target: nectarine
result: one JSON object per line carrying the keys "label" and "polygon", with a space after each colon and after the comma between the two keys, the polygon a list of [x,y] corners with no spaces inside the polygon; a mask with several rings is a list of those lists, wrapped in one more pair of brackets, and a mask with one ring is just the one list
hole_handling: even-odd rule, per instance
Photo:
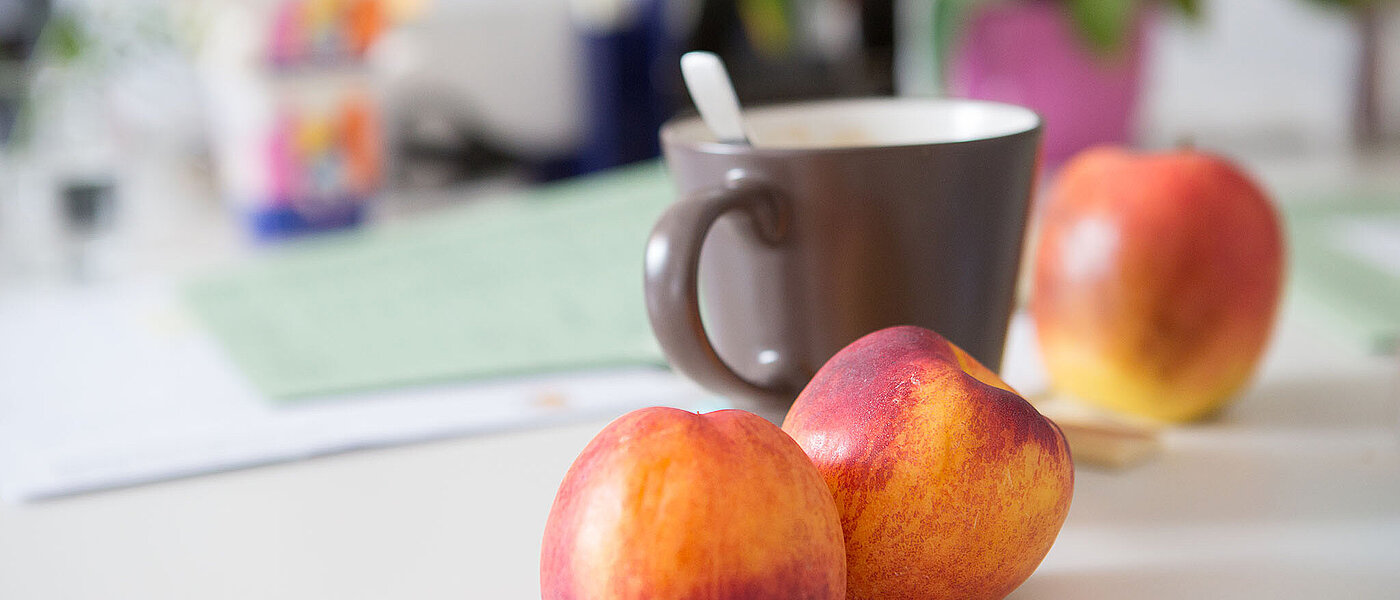
{"label": "nectarine", "polygon": [[727,410],[700,415],[670,408],[647,408],[622,416],[597,435],[572,465],[560,487],[546,525],[541,564],[542,596],[546,599],[810,599],[833,600],[845,597],[845,553],[835,504],[820,475],[799,446],[776,426],[750,412]]}
{"label": "nectarine", "polygon": [[1233,397],[1252,374],[1270,333],[1280,293],[1284,249],[1277,218],[1266,196],[1243,172],[1224,159],[1193,151],[1141,156],[1116,148],[1085,151],[1062,170],[1045,209],[1035,263],[1031,310],[1042,356],[1053,385],[1059,390],[1105,408],[1162,421],[1185,421],[1206,415]]}
{"label": "nectarine", "polygon": [[1073,486],[1073,465],[1061,431],[982,364],[939,335],[915,326],[883,329],[855,341],[828,360],[798,397],[782,426],[810,456],[832,492],[841,516],[848,564],[848,598],[878,600],[925,599],[983,600],[1004,598],[1033,572],[1053,544],[1069,508]]}

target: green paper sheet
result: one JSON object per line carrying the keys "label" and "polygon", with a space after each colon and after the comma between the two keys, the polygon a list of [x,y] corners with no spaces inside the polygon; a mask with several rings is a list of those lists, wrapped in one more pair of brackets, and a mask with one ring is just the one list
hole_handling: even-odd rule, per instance
{"label": "green paper sheet", "polygon": [[1316,321],[1374,353],[1392,353],[1400,348],[1400,253],[1394,250],[1400,246],[1400,194],[1357,194],[1332,198],[1326,201],[1299,202],[1288,205],[1284,213],[1288,232],[1291,287],[1296,293],[1301,308]]}
{"label": "green paper sheet", "polygon": [[659,163],[650,163],[502,198],[480,201],[426,219],[275,248],[272,255],[232,271],[189,282],[183,290],[188,303],[258,390],[277,400],[408,384],[634,364],[665,364],[646,321],[642,282],[642,257],[648,232],[674,194]]}

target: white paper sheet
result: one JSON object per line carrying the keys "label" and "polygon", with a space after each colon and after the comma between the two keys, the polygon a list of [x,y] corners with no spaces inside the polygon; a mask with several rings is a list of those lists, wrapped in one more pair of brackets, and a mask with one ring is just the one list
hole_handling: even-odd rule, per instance
{"label": "white paper sheet", "polygon": [[1400,279],[1400,218],[1390,218],[1374,217],[1367,219],[1349,217],[1334,219],[1330,226],[1333,241],[1338,247],[1358,260],[1369,264],[1379,270]]}
{"label": "white paper sheet", "polygon": [[169,283],[147,283],[108,288],[36,290],[0,295],[0,499],[18,502],[364,448],[618,414],[643,406],[668,405],[703,411],[723,407],[720,402],[669,371],[643,367],[363,393],[279,406],[265,402],[229,364],[214,341],[185,313]]}

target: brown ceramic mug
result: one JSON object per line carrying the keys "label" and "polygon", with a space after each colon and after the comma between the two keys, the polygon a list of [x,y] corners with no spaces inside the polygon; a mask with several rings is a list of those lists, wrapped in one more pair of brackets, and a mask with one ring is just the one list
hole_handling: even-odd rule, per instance
{"label": "brown ceramic mug", "polygon": [[994,369],[1000,361],[1013,299],[1040,139],[1040,119],[1030,110],[1011,105],[967,100],[880,98],[815,102],[749,110],[744,117],[754,146],[717,143],[698,118],[674,120],[660,130],[665,157],[682,199],[670,207],[654,228],[644,256],[647,305],[654,332],[672,365],[714,393],[789,403],[825,361],[857,337],[888,326],[913,324],[937,331]]}

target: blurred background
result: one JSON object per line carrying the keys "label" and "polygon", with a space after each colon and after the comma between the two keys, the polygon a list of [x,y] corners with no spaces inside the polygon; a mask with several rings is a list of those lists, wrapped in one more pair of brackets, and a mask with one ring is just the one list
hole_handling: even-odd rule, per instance
{"label": "blurred background", "polygon": [[[0,0],[0,501],[0,598],[530,597],[548,505],[571,459],[609,418],[658,403],[702,412],[732,405],[668,371],[647,322],[640,275],[648,231],[676,194],[657,155],[660,123],[692,111],[677,58],[696,48],[721,55],[746,106],[825,98],[890,95],[975,97],[1027,105],[1045,117],[1041,188],[1074,153],[1099,143],[1160,150],[1188,145],[1229,157],[1262,183],[1288,226],[1288,285],[1276,332],[1254,385],[1213,419],[1163,431],[1161,457],[1133,471],[1081,470],[1074,509],[1054,551],[1021,597],[1222,597],[1393,597],[1400,548],[1400,68],[1400,1],[1319,0]],[[1027,397],[1044,388],[1025,311],[1014,317],[1002,373]],[[463,439],[25,505],[31,501],[352,450],[484,433]]]}
{"label": "blurred background", "polygon": [[476,191],[549,182],[656,156],[658,124],[671,115],[692,110],[680,80],[676,57],[690,48],[716,51],[728,62],[742,101],[748,106],[816,97],[940,93],[1030,104],[1048,118],[1047,165],[1051,170],[1076,150],[1098,142],[1163,147],[1186,143],[1276,165],[1282,173],[1341,168],[1356,156],[1391,156],[1400,124],[1400,11],[1388,3],[1311,0],[1006,2],[886,0],[703,0],[258,0],[2,0],[0,14],[0,270],[6,281],[116,276],[197,265],[263,241],[350,227],[473,200]]}
{"label": "blurred background", "polygon": [[[645,233],[672,193],[658,161],[657,129],[666,119],[693,111],[677,66],[682,52],[709,49],[724,58],[745,106],[827,98],[890,95],[971,97],[1027,105],[1044,116],[1043,186],[1071,155],[1099,143],[1155,149],[1192,146],[1229,156],[1257,175],[1285,211],[1296,257],[1291,282],[1320,328],[1366,351],[1393,353],[1400,337],[1391,291],[1400,242],[1400,4],[1380,1],[1224,0],[810,0],[0,0],[0,287],[16,299],[0,311],[10,369],[31,377],[13,385],[11,413],[50,418],[58,405],[20,396],[83,398],[114,388],[125,398],[164,398],[167,413],[189,394],[227,393],[221,410],[259,403],[283,420],[306,399],[369,390],[417,390],[435,382],[624,365],[664,365],[645,324],[636,267]],[[93,439],[103,413],[75,400],[48,440]],[[72,364],[106,364],[106,383],[64,388]],[[153,283],[178,307],[156,312],[123,290]],[[530,404],[503,400],[527,423],[563,400]],[[168,318],[201,333],[176,336],[149,323]],[[135,418],[122,439],[145,440],[155,426]],[[214,345],[196,367],[180,343]],[[151,346],[143,362],[116,360],[123,348]],[[164,372],[202,370],[220,374],[174,381]],[[339,444],[356,442],[348,416]]]}

